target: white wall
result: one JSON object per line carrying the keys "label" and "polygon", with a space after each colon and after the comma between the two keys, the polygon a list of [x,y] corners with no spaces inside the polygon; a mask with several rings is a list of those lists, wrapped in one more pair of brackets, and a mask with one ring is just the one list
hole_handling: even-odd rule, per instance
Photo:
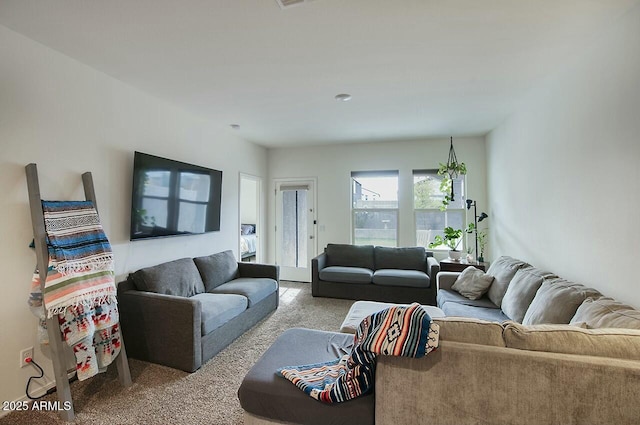
{"label": "white wall", "polygon": [[258,183],[256,180],[249,178],[241,178],[240,183],[240,217],[241,223],[253,224],[257,224],[258,220],[258,196],[257,198]]}
{"label": "white wall", "polygon": [[[413,205],[413,179],[412,170],[417,169],[437,169],[440,162],[447,162],[450,139],[433,139],[413,141],[393,141],[381,143],[371,143],[292,148],[268,149],[269,182],[268,199],[269,241],[275,241],[273,232],[275,221],[274,188],[273,179],[282,178],[316,177],[318,182],[317,192],[318,233],[317,242],[319,251],[323,250],[327,243],[351,243],[350,177],[352,171],[379,170],[399,170],[399,199],[400,209],[399,224],[400,230],[399,234],[400,246],[415,245]],[[454,139],[454,146],[458,160],[466,163],[469,171],[467,176],[468,196],[477,200],[480,210],[486,206],[485,142],[483,137]],[[269,242],[268,252],[270,262],[275,260],[275,245]],[[469,214],[470,221],[474,218]]]}
{"label": "white wall", "polygon": [[488,184],[492,232],[490,244],[495,255],[508,254],[554,272],[563,277],[595,287],[605,294],[640,308],[640,281],[636,278],[635,265],[640,253],[640,132],[640,7],[636,7],[586,48],[580,51],[539,89],[531,93],[509,119],[487,136]]}
{"label": "white wall", "polygon": [[[139,268],[178,258],[207,254],[227,249],[238,250],[238,176],[240,172],[266,177],[266,150],[235,137],[230,129],[214,127],[204,118],[195,116],[129,87],[118,81],[0,26],[0,194],[0,266],[2,270],[2,295],[0,301],[0,400],[10,401],[23,397],[26,380],[36,371],[31,368],[18,369],[19,350],[38,345],[35,335],[36,319],[30,314],[27,304],[31,275],[35,264],[35,255],[27,246],[32,238],[24,165],[37,162],[42,196],[49,199],[82,199],[81,172],[92,171],[102,223],[113,245],[118,279]],[[128,239],[133,155],[136,150],[223,170],[223,189],[221,231],[209,234],[130,243]],[[34,357],[45,367],[47,381],[53,376],[50,363],[37,349]]]}

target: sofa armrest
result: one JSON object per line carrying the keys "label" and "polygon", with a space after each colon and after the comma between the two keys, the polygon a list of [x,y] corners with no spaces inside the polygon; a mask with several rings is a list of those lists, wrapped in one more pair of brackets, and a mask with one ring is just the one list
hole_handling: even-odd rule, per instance
{"label": "sofa armrest", "polygon": [[[386,356],[379,356],[375,379],[375,413],[376,423],[392,424],[409,423],[420,425],[443,424],[505,424],[518,425],[531,424],[607,423],[626,424],[636,423],[640,413],[640,405],[637,401],[637,395],[640,391],[640,362],[600,357],[531,351],[441,340],[437,350],[420,359]],[[595,382],[599,391],[593,391]]]}
{"label": "sofa armrest", "polygon": [[427,257],[427,268],[428,276],[429,274],[431,280],[434,284],[435,286],[435,279],[438,274],[440,270],[440,266],[438,261],[436,258],[432,257]]}
{"label": "sofa armrest", "polygon": [[199,301],[191,298],[159,294],[132,289],[119,291],[118,300],[120,319],[123,335],[126,341],[128,354],[132,357],[141,359],[191,372],[197,370],[202,363],[201,328],[201,305]]}
{"label": "sofa armrest", "polygon": [[319,292],[319,288],[320,282],[319,273],[321,269],[326,268],[327,256],[324,252],[319,255],[311,259],[312,271],[312,296],[318,296]]}
{"label": "sofa armrest", "polygon": [[438,272],[436,279],[436,285],[438,290],[444,289],[451,290],[452,285],[460,274],[459,272]]}
{"label": "sofa armrest", "polygon": [[238,262],[239,276],[245,278],[270,278],[279,283],[279,265],[266,264],[243,262]]}

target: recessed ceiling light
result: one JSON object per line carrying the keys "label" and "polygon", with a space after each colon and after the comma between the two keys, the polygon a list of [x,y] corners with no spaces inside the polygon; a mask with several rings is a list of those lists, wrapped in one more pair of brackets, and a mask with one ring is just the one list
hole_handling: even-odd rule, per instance
{"label": "recessed ceiling light", "polygon": [[240,125],[238,124],[230,124],[230,127],[235,130],[239,130],[240,129]]}
{"label": "recessed ceiling light", "polygon": [[352,96],[349,94],[343,93],[341,94],[337,94],[335,97],[336,100],[339,101],[345,102],[351,100]]}

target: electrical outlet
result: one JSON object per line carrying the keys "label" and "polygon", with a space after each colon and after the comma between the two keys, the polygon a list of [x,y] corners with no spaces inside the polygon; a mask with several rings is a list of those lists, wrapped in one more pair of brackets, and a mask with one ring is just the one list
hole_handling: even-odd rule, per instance
{"label": "electrical outlet", "polygon": [[33,359],[33,347],[30,347],[25,349],[20,352],[20,367],[24,367],[28,365],[29,363],[25,359],[29,358]]}

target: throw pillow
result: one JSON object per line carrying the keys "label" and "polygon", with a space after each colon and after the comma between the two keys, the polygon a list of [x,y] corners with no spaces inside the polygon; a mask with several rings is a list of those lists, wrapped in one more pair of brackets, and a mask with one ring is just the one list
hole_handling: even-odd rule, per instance
{"label": "throw pillow", "polygon": [[484,272],[474,267],[466,267],[458,277],[452,286],[452,289],[470,300],[476,300],[482,297],[487,292],[493,281],[494,277],[484,273]]}

